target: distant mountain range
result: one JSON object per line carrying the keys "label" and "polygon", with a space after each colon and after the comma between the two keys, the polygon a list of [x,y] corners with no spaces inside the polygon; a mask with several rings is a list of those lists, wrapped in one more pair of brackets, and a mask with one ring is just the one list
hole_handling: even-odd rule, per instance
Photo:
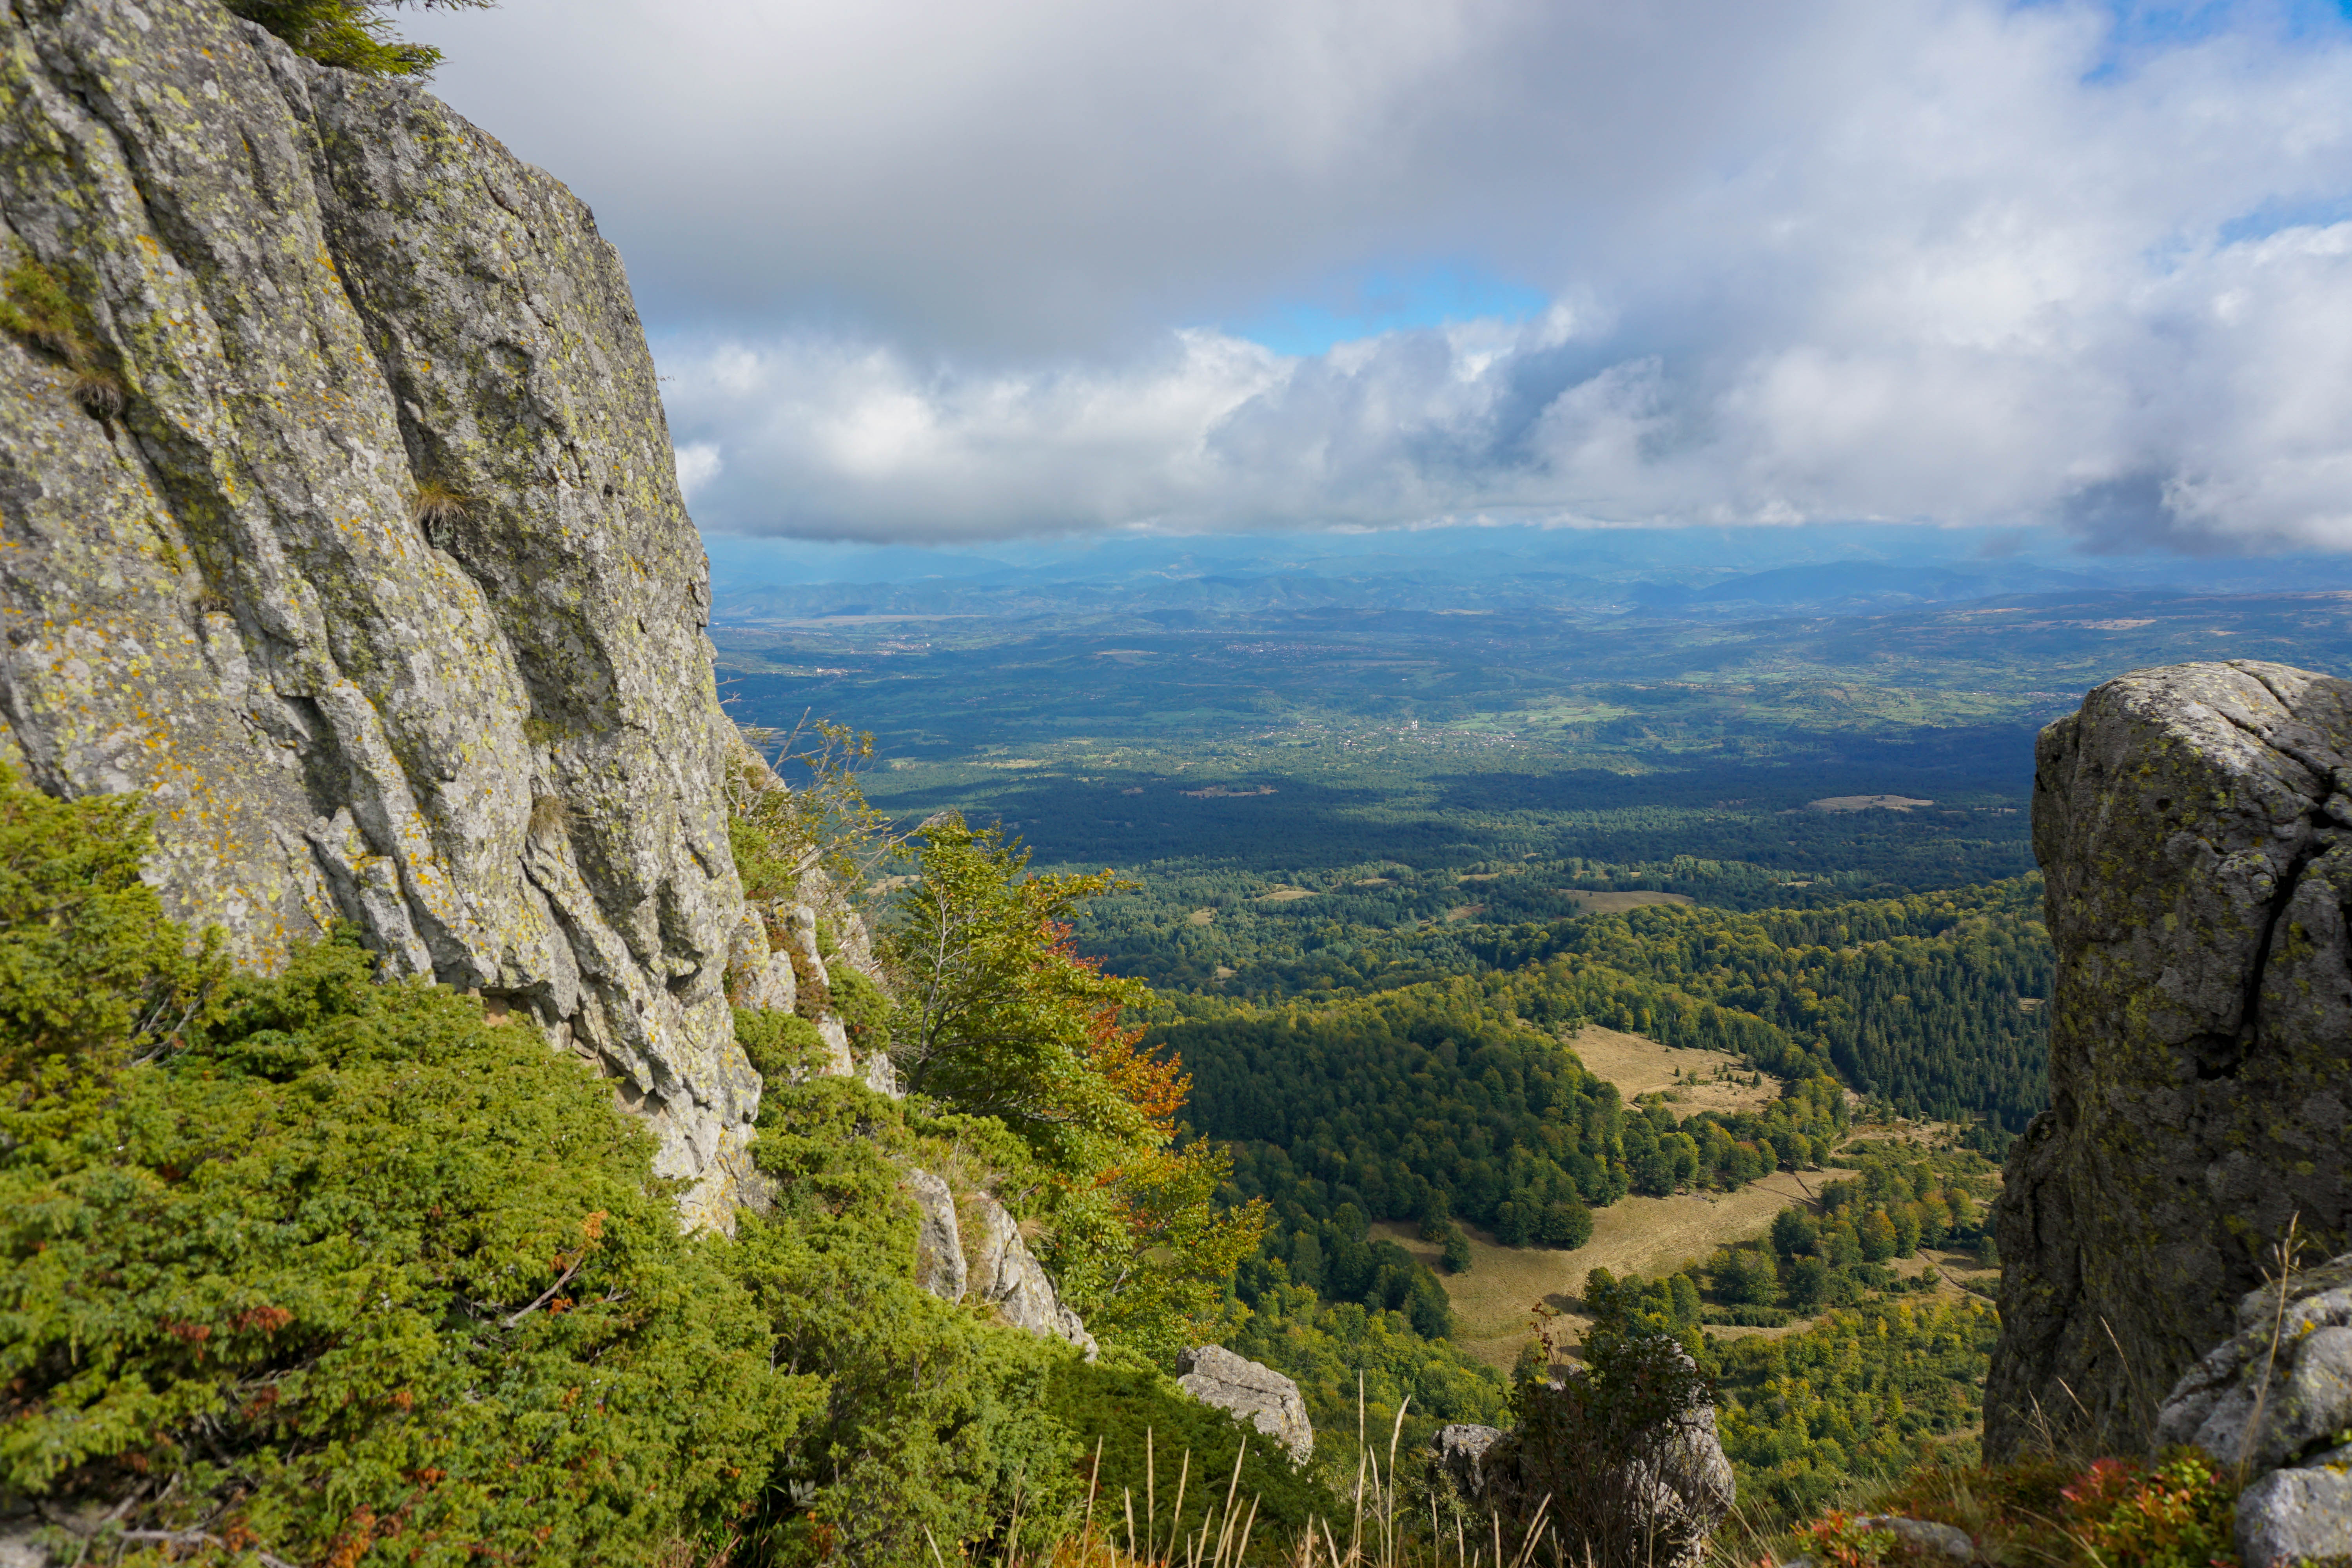
{"label": "distant mountain range", "polygon": [[1082,542],[1019,542],[978,549],[869,546],[709,535],[717,621],[737,626],[849,616],[1135,616],[1173,623],[1277,612],[1350,608],[1468,612],[1553,609],[1583,616],[1739,619],[1807,614],[1853,614],[2011,595],[2115,590],[2244,593],[2352,589],[2352,556],[2212,558],[2084,555],[1997,531],[1859,526],[1792,529],[1577,530],[1454,528],[1366,534],[1122,538]]}

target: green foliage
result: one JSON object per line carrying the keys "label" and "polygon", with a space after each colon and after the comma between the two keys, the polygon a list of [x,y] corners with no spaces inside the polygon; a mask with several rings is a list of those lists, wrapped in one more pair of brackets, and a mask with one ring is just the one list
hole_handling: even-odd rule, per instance
{"label": "green foliage", "polygon": [[738,1008],[734,1010],[734,1037],[764,1082],[772,1086],[820,1071],[828,1058],[824,1042],[815,1025],[798,1016],[769,1010]]}
{"label": "green foliage", "polygon": [[744,1563],[798,1563],[841,1553],[856,1562],[927,1562],[926,1530],[947,1549],[997,1540],[1021,1498],[1020,1511],[1042,1531],[1064,1517],[1081,1487],[1076,1436],[1045,1412],[1052,1380],[1076,1350],[1000,1325],[981,1303],[949,1304],[914,1283],[916,1212],[900,1187],[907,1163],[952,1168],[980,1153],[1003,1153],[1001,1131],[956,1120],[910,1120],[904,1107],[849,1079],[827,1077],[795,1085],[771,1080],[762,1100],[756,1162],[777,1187],[770,1213],[742,1215],[732,1256],[737,1277],[765,1315],[780,1366],[823,1380],[823,1406],[794,1437],[768,1478],[762,1510],[736,1560]]}
{"label": "green foliage", "polygon": [[1034,1205],[1047,1227],[1035,1250],[1055,1276],[1062,1295],[1103,1342],[1166,1367],[1182,1347],[1211,1338],[1238,1264],[1257,1247],[1265,1222],[1262,1205],[1219,1203],[1230,1172],[1229,1157],[1219,1146],[1197,1142],[1176,1148],[1140,1148],[1091,1180],[1053,1179]]}
{"label": "green foliage", "polygon": [[166,924],[158,898],[137,876],[147,841],[135,798],[118,795],[67,804],[24,786],[0,766],[0,1064],[9,1083],[35,1092],[61,1089],[68,1082],[99,1082],[134,1052],[151,1050],[181,1028],[222,968],[211,945],[191,957]]}
{"label": "green foliage", "polygon": [[[392,35],[390,22],[380,13],[404,4],[405,0],[227,0],[228,8],[236,15],[261,25],[305,57],[326,65],[369,76],[428,77],[443,58],[439,49],[402,41]],[[421,9],[489,8],[498,0],[415,0]]]}
{"label": "green foliage", "polygon": [[950,816],[927,824],[915,857],[917,879],[893,897],[881,943],[898,994],[891,1027],[894,1058],[910,1091],[929,1095],[969,1114],[994,1117],[1026,1140],[1049,1162],[1068,1168],[1099,1167],[1122,1149],[1150,1141],[1150,1118],[1095,1068],[1096,1047],[1116,1027],[1118,1009],[1147,1001],[1150,993],[1138,983],[1108,977],[1069,946],[1068,921],[1076,903],[1114,885],[1112,877],[1027,875],[1028,853],[992,828],[974,829]]}
{"label": "green foliage", "polygon": [[2150,1467],[2102,1458],[2062,1493],[2084,1553],[2095,1561],[2154,1568],[2205,1568],[2234,1557],[2233,1531],[2238,1479],[2200,1450],[2176,1450]]}
{"label": "green foliage", "polygon": [[1984,887],[1811,910],[1737,914],[1708,909],[1658,907],[1498,933],[1482,955],[1510,973],[1495,989],[1530,1017],[1580,1017],[1675,1044],[1732,1050],[1782,1076],[1832,1069],[1852,1087],[1887,1100],[1905,1113],[1967,1122],[1981,1117],[2013,1133],[2047,1104],[2047,1016],[2039,1000],[2048,996],[2055,959],[2040,920],[2038,877]]}
{"label": "green foliage", "polygon": [[877,984],[846,962],[828,965],[830,1007],[844,1025],[854,1055],[860,1062],[876,1054],[888,1051],[892,1038],[890,1026],[891,1003]]}
{"label": "green foliage", "polygon": [[1586,1072],[1555,1039],[1484,1009],[1474,988],[1462,983],[1306,1011],[1239,1009],[1154,1029],[1148,1037],[1158,1047],[1181,1052],[1194,1078],[1192,1121],[1205,1136],[1238,1142],[1234,1180],[1243,1192],[1265,1194],[1289,1227],[1329,1218],[1344,1204],[1373,1218],[1414,1219],[1437,1202],[1447,1214],[1498,1228],[1523,1215],[1530,1230],[1552,1205],[1607,1204],[1631,1187],[1622,1155],[1626,1121],[1614,1089]]}
{"label": "green foliage", "polygon": [[[1490,1228],[1503,1245],[1578,1248],[1591,1237],[1591,1209],[1633,1191],[1665,1194],[1685,1186],[1734,1188],[1783,1164],[1810,1163],[1845,1126],[1844,1094],[1827,1078],[1811,1078],[1756,1113],[1704,1112],[1678,1121],[1661,1100],[1629,1108],[1556,1039],[1487,1001],[1486,987],[1464,979],[1306,1010],[1222,1006],[1147,1036],[1160,1049],[1181,1051],[1195,1078],[1191,1116],[1203,1135],[1234,1142],[1235,1191],[1268,1200],[1276,1219],[1265,1253],[1328,1297],[1397,1310],[1414,1298],[1443,1300],[1433,1277],[1393,1243],[1370,1243],[1332,1225],[1341,1207],[1389,1221],[1457,1215]],[[1423,1331],[1441,1332],[1442,1314],[1423,1309]]]}
{"label": "green foliage", "polygon": [[1983,1383],[1998,1322],[1989,1305],[1877,1302],[1833,1313],[1811,1329],[1778,1339],[1746,1337],[1714,1347],[1718,1367],[1718,1432],[1738,1476],[1741,1492],[1797,1513],[1821,1508],[1854,1479],[1896,1477],[1979,1419]]}
{"label": "green foliage", "polygon": [[669,1190],[650,1175],[651,1142],[584,1068],[551,1056],[534,1030],[485,1024],[479,1005],[429,985],[375,984],[371,956],[346,936],[300,951],[283,978],[226,980],[191,1014],[186,941],[135,879],[144,833],[121,801],[58,804],[0,778],[0,928],[5,1016],[31,1023],[37,1060],[0,1110],[0,1485],[58,1511],[115,1509],[113,1529],[187,1530],[302,1561],[459,1563],[493,1553],[582,1563],[642,1563],[679,1540],[716,1534],[753,1502],[761,1477],[811,1402],[807,1381],[773,1370],[761,1320],[721,1267],[722,1243],[680,1236]]}
{"label": "green foliage", "polygon": [[1656,1490],[1703,1485],[1687,1466],[1669,1465],[1664,1459],[1693,1429],[1710,1396],[1710,1380],[1675,1336],[1630,1310],[1627,1299],[1604,1292],[1587,1304],[1598,1314],[1580,1348],[1581,1364],[1555,1368],[1537,1360],[1524,1363],[1513,1379],[1509,1462],[1517,1471],[1507,1501],[1520,1532],[1532,1528],[1538,1505],[1549,1498],[1547,1518],[1569,1552],[1588,1563],[1630,1568],[1681,1560],[1696,1542],[1675,1531],[1681,1511],[1658,1506]]}
{"label": "green foliage", "polygon": [[[88,307],[70,293],[62,279],[28,254],[23,254],[0,278],[0,329],[30,346],[54,357],[76,373],[70,393],[87,414],[109,421],[123,413],[129,395],[121,377],[103,363],[96,326]],[[166,540],[163,546],[168,556],[176,557],[176,548]]]}
{"label": "green foliage", "polygon": [[1499,1425],[1507,1409],[1507,1390],[1498,1373],[1445,1342],[1417,1332],[1400,1311],[1382,1311],[1352,1302],[1324,1303],[1310,1288],[1290,1282],[1280,1263],[1254,1258],[1244,1266],[1241,1300],[1247,1316],[1219,1338],[1235,1352],[1279,1370],[1297,1382],[1318,1436],[1318,1463],[1341,1489],[1352,1483],[1361,1387],[1363,1426],[1383,1451],[1401,1402],[1411,1396],[1402,1442],[1417,1453],[1439,1426],[1457,1422]]}
{"label": "green foliage", "polygon": [[1100,1443],[1096,1518],[1123,1521],[1130,1511],[1139,1531],[1150,1528],[1160,1538],[1193,1531],[1220,1510],[1230,1488],[1244,1510],[1255,1500],[1257,1538],[1285,1542],[1304,1537],[1310,1518],[1329,1521],[1346,1512],[1324,1478],[1328,1466],[1294,1467],[1278,1445],[1249,1425],[1191,1398],[1161,1373],[1149,1369],[1090,1365],[1071,1360],[1056,1370],[1045,1409],[1076,1436],[1086,1458],[1083,1474],[1095,1477],[1093,1456]]}
{"label": "green foliage", "polygon": [[[756,903],[792,898],[808,869],[823,869],[837,889],[857,890],[901,851],[903,841],[886,816],[866,803],[861,773],[875,758],[874,736],[804,712],[790,731],[750,725],[741,731],[747,750],[727,772],[730,844],[746,895]],[[786,772],[803,776],[795,788],[783,776]]]}
{"label": "green foliage", "polygon": [[86,369],[93,363],[96,350],[87,309],[69,293],[61,279],[29,254],[21,255],[0,278],[0,329],[75,367]]}
{"label": "green foliage", "polygon": [[1045,1226],[1036,1251],[1097,1336],[1162,1365],[1208,1331],[1238,1259],[1255,1247],[1264,1222],[1259,1205],[1218,1204],[1230,1165],[1223,1150],[1205,1142],[1177,1143],[1175,1119],[1189,1086],[1179,1065],[1138,1051],[1139,1031],[1120,1026],[1120,1009],[1150,999],[1139,983],[1109,978],[1074,951],[1068,920],[1076,903],[1113,884],[1109,877],[1030,876],[1025,850],[950,816],[927,823],[913,858],[917,874],[891,896],[880,949],[896,990],[888,1007],[845,978],[845,1015],[888,1047],[917,1098],[1002,1126],[1023,1142],[1024,1168],[1006,1184],[1017,1211]]}
{"label": "green foliage", "polygon": [[[1978,1543],[1979,1562],[2042,1562],[2061,1568],[2237,1568],[2232,1538],[2237,1478],[2200,1451],[2178,1448],[2155,1458],[2097,1458],[2087,1468],[2041,1455],[1993,1467],[1927,1462],[1914,1467],[1893,1485],[1870,1493],[1869,1510],[1952,1525],[1968,1532]],[[1811,1542],[1844,1537],[1854,1568],[1898,1561],[1902,1555],[1886,1542],[1864,1542],[1849,1516],[1835,1512],[1803,1531],[1799,1539]]]}
{"label": "green foliage", "polygon": [[1702,1320],[1702,1310],[1698,1286],[1686,1271],[1646,1281],[1638,1275],[1615,1276],[1604,1267],[1589,1270],[1581,1293],[1586,1311],[1598,1321],[1624,1325],[1641,1324],[1657,1331],[1678,1334]]}

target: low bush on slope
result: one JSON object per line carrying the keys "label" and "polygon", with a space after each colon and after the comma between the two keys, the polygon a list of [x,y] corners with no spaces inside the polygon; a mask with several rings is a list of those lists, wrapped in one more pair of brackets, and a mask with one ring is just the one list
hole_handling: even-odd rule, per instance
{"label": "low bush on slope", "polygon": [[751,1508],[777,1453],[814,1403],[815,1379],[774,1367],[764,1314],[721,1263],[722,1242],[681,1236],[646,1133],[614,1113],[607,1089],[524,1026],[486,1026],[478,1005],[438,987],[373,982],[372,956],[345,938],[310,947],[277,979],[230,977],[188,945],[135,876],[144,834],[123,801],[56,802],[0,775],[0,1016],[12,1069],[0,1112],[0,1480],[9,1504],[142,1547],[250,1549],[293,1561],[635,1563]]}

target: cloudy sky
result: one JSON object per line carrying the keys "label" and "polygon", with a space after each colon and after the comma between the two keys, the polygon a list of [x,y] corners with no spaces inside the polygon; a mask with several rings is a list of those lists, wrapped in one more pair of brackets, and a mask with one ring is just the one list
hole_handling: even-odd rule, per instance
{"label": "cloudy sky", "polygon": [[2032,528],[2101,549],[2352,549],[2352,23],[2333,0],[2160,6],[1971,0],[506,0],[497,12],[404,18],[450,54],[436,90],[586,198],[625,258],[660,362],[682,476],[705,531],[920,542],[1112,531],[1381,527],[1482,519],[1570,523],[1906,521]]}

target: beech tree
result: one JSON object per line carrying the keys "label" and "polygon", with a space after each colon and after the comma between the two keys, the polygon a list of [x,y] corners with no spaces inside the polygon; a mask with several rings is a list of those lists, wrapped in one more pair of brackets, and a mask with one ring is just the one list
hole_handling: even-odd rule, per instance
{"label": "beech tree", "polygon": [[1144,1050],[1141,1029],[1121,1025],[1121,1010],[1150,1000],[1148,985],[1110,975],[1076,951],[1071,921],[1077,903],[1122,885],[1113,874],[1031,874],[1028,850],[950,814],[925,824],[913,854],[918,875],[893,896],[881,947],[893,976],[892,1053],[908,1089],[961,1112],[994,1118],[1027,1142],[1040,1163],[1026,1205],[1047,1226],[1037,1246],[1067,1299],[1096,1331],[1163,1362],[1207,1332],[1238,1263],[1255,1249],[1266,1220],[1262,1200],[1221,1211],[1216,1197],[1231,1173],[1230,1155],[1217,1143],[1181,1141],[1178,1119],[1192,1088],[1179,1058]]}

